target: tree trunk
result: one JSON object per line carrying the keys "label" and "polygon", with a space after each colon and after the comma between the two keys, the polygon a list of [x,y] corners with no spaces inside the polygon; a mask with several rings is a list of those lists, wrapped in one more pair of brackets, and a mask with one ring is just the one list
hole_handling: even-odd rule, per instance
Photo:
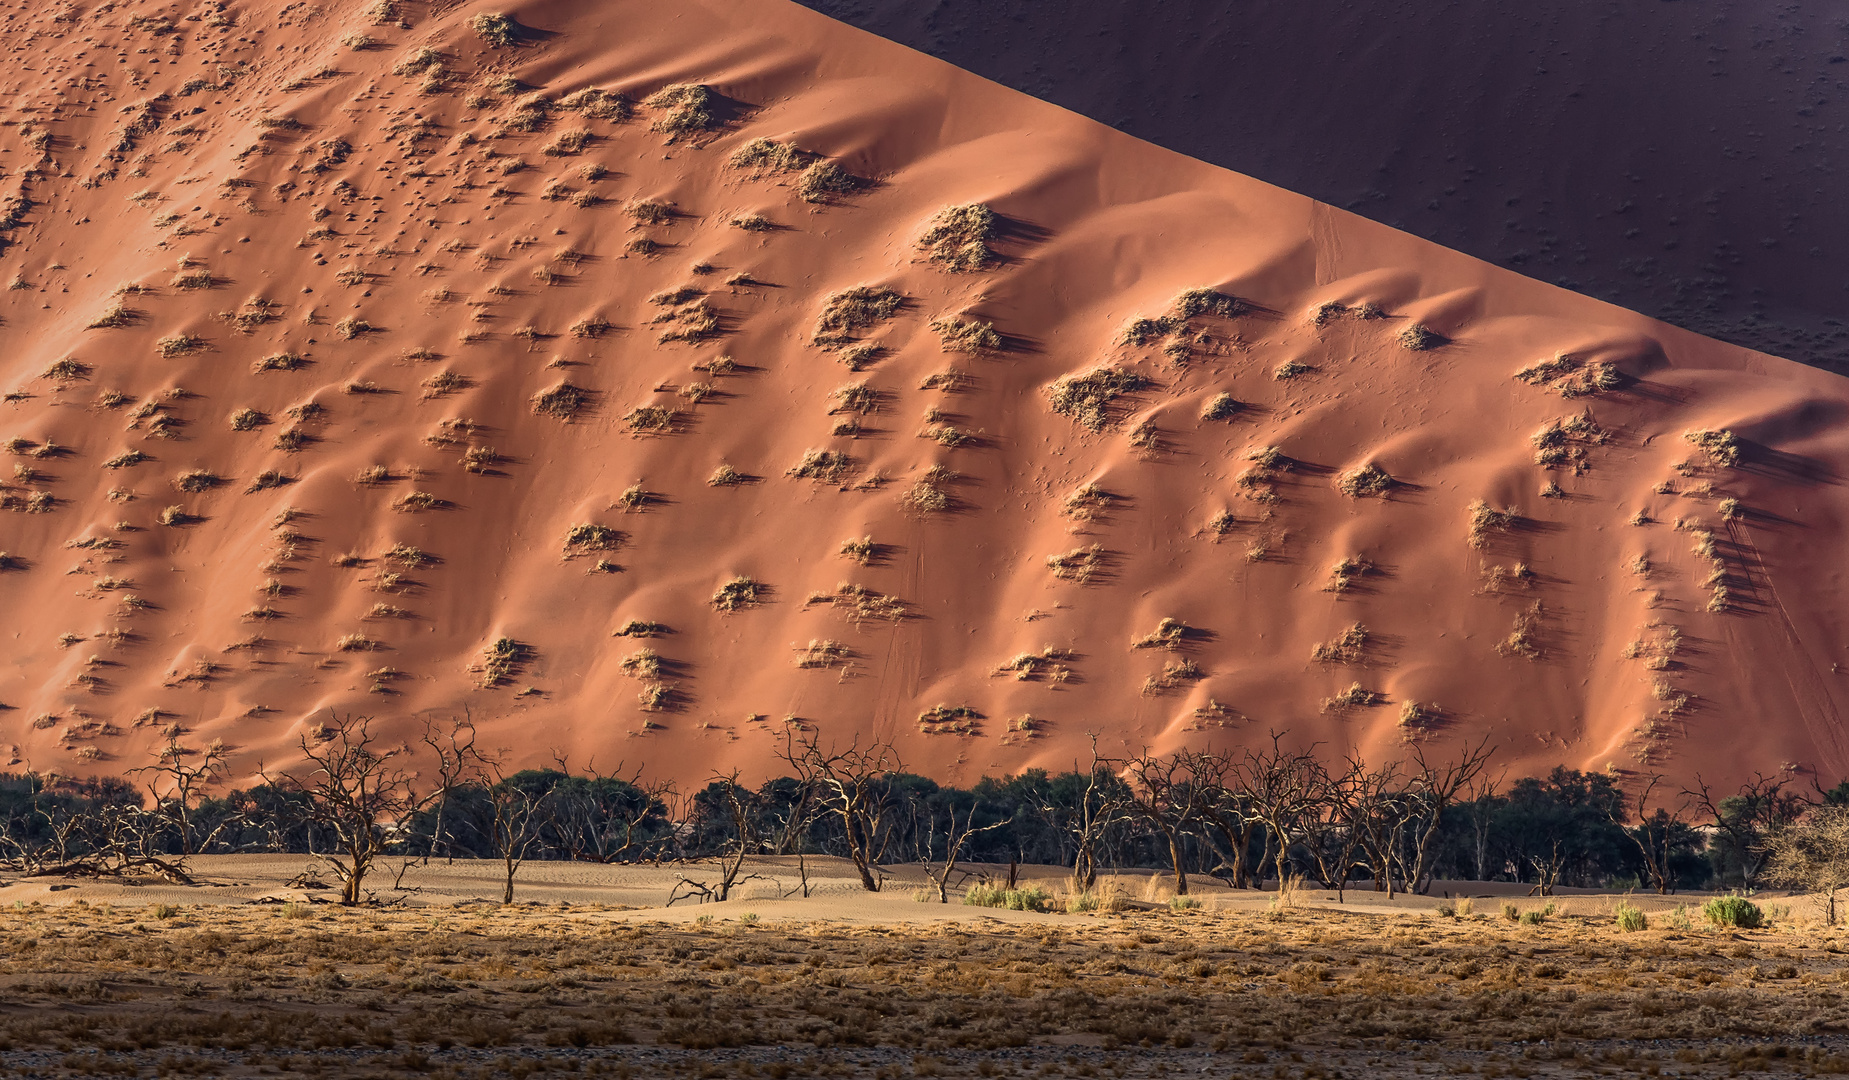
{"label": "tree trunk", "polygon": [[514,896],[514,880],[517,871],[513,859],[504,859],[505,867],[504,893],[502,900],[503,905],[512,904]]}
{"label": "tree trunk", "polygon": [[1182,839],[1179,833],[1172,832],[1167,835],[1176,885],[1176,896],[1188,896],[1188,884],[1185,867],[1185,856]]}

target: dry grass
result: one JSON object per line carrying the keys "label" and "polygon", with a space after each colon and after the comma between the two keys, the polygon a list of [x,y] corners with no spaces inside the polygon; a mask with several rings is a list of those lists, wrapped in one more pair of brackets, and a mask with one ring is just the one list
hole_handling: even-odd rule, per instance
{"label": "dry grass", "polygon": [[[0,1040],[13,1066],[44,1075],[117,1073],[116,1061],[167,1059],[167,1074],[279,1073],[285,1075],[516,1075],[570,1070],[573,1074],[670,1076],[833,1075],[1031,1075],[1137,1075],[1377,1075],[1798,1074],[1849,1070],[1836,1031],[1845,1019],[1843,930],[1708,931],[1653,912],[1650,930],[1622,933],[1602,900],[1527,923],[1469,914],[1343,911],[1284,903],[1271,912],[1183,909],[1119,898],[1106,913],[1007,916],[1010,921],[877,924],[745,919],[750,901],[712,906],[712,922],[642,921],[598,905],[335,910],[321,905],[16,906],[0,913],[1,987],[15,1007],[0,1021]],[[946,733],[978,719],[930,713]],[[767,1067],[751,1061],[776,1046],[793,1055]]]}
{"label": "dry grass", "polygon": [[1083,372],[1059,377],[1047,390],[1050,406],[1054,412],[1068,417],[1093,431],[1101,431],[1112,422],[1115,402],[1120,398],[1147,387],[1147,380],[1139,374],[1108,363]]}
{"label": "dry grass", "polygon": [[971,272],[983,270],[998,260],[991,246],[996,238],[997,226],[996,216],[987,205],[977,203],[946,208],[934,216],[918,240],[918,246],[928,249],[930,260],[953,272]]}
{"label": "dry grass", "polygon": [[835,345],[848,343],[852,335],[893,317],[905,301],[900,294],[888,288],[860,286],[830,294],[825,300],[813,337],[817,345]]}

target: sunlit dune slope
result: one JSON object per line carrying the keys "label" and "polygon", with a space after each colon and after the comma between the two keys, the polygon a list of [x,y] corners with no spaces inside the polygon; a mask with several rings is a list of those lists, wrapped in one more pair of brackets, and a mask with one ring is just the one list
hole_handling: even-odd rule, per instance
{"label": "sunlit dune slope", "polygon": [[1,550],[0,750],[41,770],[102,771],[138,765],[169,726],[234,747],[243,766],[284,764],[332,713],[375,714],[395,733],[465,712],[523,762],[647,768],[693,781],[730,764],[763,776],[792,723],[831,739],[892,738],[912,769],[961,780],[1105,753],[1289,738],[1371,756],[1488,737],[1510,771],[1569,766],[1720,778],[1792,768],[1832,781],[1849,766],[1841,725],[1845,390],[1842,378],[1691,335],[1162,150],[778,0],[622,2],[446,9],[418,5],[6,6],[0,96],[0,332]]}

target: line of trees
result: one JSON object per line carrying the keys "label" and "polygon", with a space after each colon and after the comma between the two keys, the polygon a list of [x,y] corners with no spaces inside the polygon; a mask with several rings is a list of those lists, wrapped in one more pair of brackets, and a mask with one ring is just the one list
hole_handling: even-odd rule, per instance
{"label": "line of trees", "polygon": [[407,866],[431,860],[494,859],[502,870],[504,903],[513,901],[518,871],[531,860],[675,864],[684,869],[671,899],[726,900],[750,875],[753,856],[793,856],[804,896],[809,855],[845,856],[867,890],[878,891],[895,863],[920,864],[944,902],[972,863],[1006,864],[1010,888],[1023,863],[1068,866],[1075,890],[1088,891],[1111,868],[1160,868],[1180,895],[1202,874],[1239,889],[1305,879],[1335,891],[1428,892],[1438,879],[1513,880],[1544,896],[1562,886],[1680,888],[1780,885],[1814,890],[1849,886],[1849,782],[1806,794],[1784,777],[1758,777],[1725,794],[1703,782],[1666,797],[1660,776],[1647,779],[1633,798],[1610,776],[1564,769],[1504,784],[1490,772],[1494,751],[1485,741],[1441,757],[1415,743],[1401,760],[1375,764],[1287,745],[1280,735],[1256,749],[1099,756],[1062,773],[1032,770],[958,789],[909,772],[889,741],[824,747],[813,733],[791,727],[778,754],[785,774],[751,787],[734,770],[688,792],[634,770],[575,769],[562,757],[549,768],[511,770],[507,754],[482,747],[470,722],[427,726],[418,744],[384,742],[365,718],[332,719],[301,740],[302,763],[248,788],[231,789],[224,750],[186,748],[175,732],[150,763],[118,778],[56,779],[32,773],[0,775],[0,859],[14,872],[30,875],[157,875],[190,884],[190,857],[210,853],[303,853],[334,877],[346,905],[371,899],[368,879],[395,858],[398,885]]}

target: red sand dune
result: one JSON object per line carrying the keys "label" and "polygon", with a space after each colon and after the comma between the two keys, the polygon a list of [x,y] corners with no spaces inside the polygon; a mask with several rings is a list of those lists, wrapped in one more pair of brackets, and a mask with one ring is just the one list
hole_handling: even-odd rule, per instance
{"label": "red sand dune", "polygon": [[[0,151],[4,213],[0,441],[6,440],[0,603],[11,639],[0,675],[13,763],[77,773],[138,765],[168,724],[276,766],[330,711],[377,714],[401,731],[465,710],[524,762],[635,763],[689,780],[731,763],[766,774],[790,716],[832,738],[891,736],[912,768],[948,778],[1072,764],[1096,730],[1104,752],[1290,737],[1373,754],[1489,736],[1512,771],[1565,765],[1721,777],[1792,768],[1831,782],[1849,768],[1841,722],[1846,384],[1840,377],[1713,341],[1507,272],[1306,199],[1146,144],[779,0],[520,4],[518,44],[494,48],[469,28],[476,9],[397,3],[404,28],[363,8],[228,4],[218,13],[140,6],[6,8]],[[813,340],[827,295],[863,285],[902,293],[900,309],[852,337],[882,347],[858,373]],[[789,141],[875,183],[810,204],[788,174],[728,166],[733,151],[757,137]],[[960,273],[933,262],[917,240],[944,208],[977,202],[1002,215],[993,265]],[[1056,381],[1106,363],[1141,377],[1091,428],[1051,409]],[[666,107],[614,108],[682,82],[711,86],[713,130],[671,138]],[[1242,299],[1133,346],[1123,332],[1199,288]],[[1613,388],[1571,399],[1514,373],[1563,353],[1582,382],[1608,364]],[[956,315],[995,323],[1000,348],[948,353],[929,324]],[[1397,483],[1378,497],[1349,497],[1340,480],[1372,463]],[[764,584],[759,603],[721,612],[712,597],[736,575]],[[847,455],[836,482],[789,475],[819,450]],[[1352,663],[1311,659],[1356,623],[1368,632]],[[875,403],[851,435],[839,387],[865,381]],[[539,408],[561,384],[583,389],[585,409],[567,420]],[[1517,515],[1467,542],[1476,500]],[[504,637],[520,647],[494,687],[483,652]],[[1168,618],[1188,624],[1168,647],[1132,647]],[[1684,438],[1698,428],[1736,433],[1713,457]],[[1356,683],[1377,702],[1324,710],[1323,701]],[[880,546],[868,566],[838,553],[863,535]],[[1450,340],[1419,351],[1400,342],[1417,325]],[[668,628],[653,639],[612,636],[632,619]],[[673,205],[657,225],[631,212],[641,199]],[[1202,418],[1220,393],[1243,405],[1228,418]],[[1330,591],[1339,560],[1371,567]],[[709,484],[722,464],[747,481]]]}

